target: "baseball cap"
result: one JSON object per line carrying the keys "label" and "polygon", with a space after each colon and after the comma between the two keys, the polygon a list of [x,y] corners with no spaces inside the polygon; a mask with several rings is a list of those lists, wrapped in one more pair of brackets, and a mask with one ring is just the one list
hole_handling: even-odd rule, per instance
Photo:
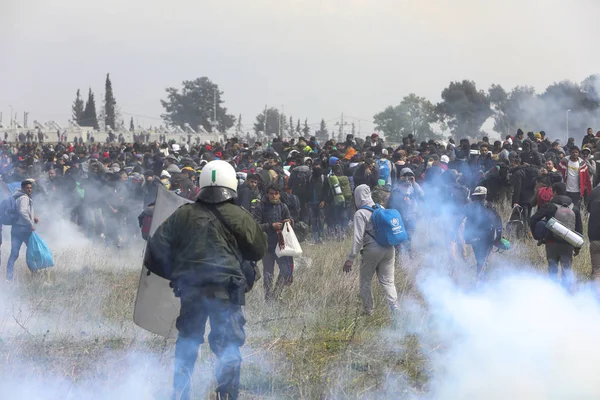
{"label": "baseball cap", "polygon": [[483,196],[487,195],[487,188],[482,186],[477,186],[471,195],[472,196]]}

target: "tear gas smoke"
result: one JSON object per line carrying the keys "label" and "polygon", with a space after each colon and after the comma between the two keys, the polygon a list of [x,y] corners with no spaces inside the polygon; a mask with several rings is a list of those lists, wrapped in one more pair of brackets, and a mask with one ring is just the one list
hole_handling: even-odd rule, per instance
{"label": "tear gas smoke", "polygon": [[419,287],[429,313],[427,318],[423,317],[424,309],[411,302],[412,306],[405,309],[409,316],[406,332],[417,334],[423,347],[431,349],[429,359],[431,370],[427,394],[418,398],[425,400],[485,399],[587,399],[600,398],[600,387],[597,383],[596,367],[600,361],[600,352],[594,350],[595,339],[600,335],[600,306],[594,292],[588,287],[572,295],[550,280],[530,273],[514,273],[470,292],[443,277],[431,275],[423,279]]}

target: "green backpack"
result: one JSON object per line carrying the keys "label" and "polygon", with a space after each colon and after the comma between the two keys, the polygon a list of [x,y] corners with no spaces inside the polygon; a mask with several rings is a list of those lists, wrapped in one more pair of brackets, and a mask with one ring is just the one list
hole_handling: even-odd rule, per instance
{"label": "green backpack", "polygon": [[337,176],[331,174],[328,178],[329,185],[332,191],[333,197],[333,204],[337,206],[344,205],[345,203],[345,198],[341,188],[340,183]]}
{"label": "green backpack", "polygon": [[338,176],[339,185],[340,185],[342,192],[346,202],[352,202],[353,198],[353,196],[349,178],[346,176]]}

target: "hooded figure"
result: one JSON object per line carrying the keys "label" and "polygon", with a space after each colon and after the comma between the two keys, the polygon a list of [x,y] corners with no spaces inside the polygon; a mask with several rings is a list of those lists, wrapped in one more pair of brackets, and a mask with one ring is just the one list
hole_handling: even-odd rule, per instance
{"label": "hooded figure", "polygon": [[384,247],[375,242],[372,220],[373,212],[365,207],[372,208],[375,204],[372,199],[370,187],[364,184],[358,186],[354,192],[355,205],[357,210],[354,216],[354,229],[352,249],[343,268],[345,272],[351,272],[354,260],[360,251],[361,256],[360,273],[360,293],[365,314],[373,316],[374,308],[374,301],[371,286],[373,277],[376,273],[384,294],[384,296],[394,314],[398,310],[397,295],[394,281],[395,250],[394,246]]}

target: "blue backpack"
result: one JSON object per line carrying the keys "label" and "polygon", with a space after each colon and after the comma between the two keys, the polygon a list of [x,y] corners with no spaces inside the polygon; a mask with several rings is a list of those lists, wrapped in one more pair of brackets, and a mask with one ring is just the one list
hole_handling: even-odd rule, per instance
{"label": "blue backpack", "polygon": [[390,177],[390,173],[391,174],[389,161],[386,159],[379,159],[378,162],[378,166],[380,178],[381,179],[385,180],[387,184],[387,182]]}
{"label": "blue backpack", "polygon": [[18,218],[16,199],[24,195],[23,193],[18,195],[12,195],[6,198],[0,202],[0,225],[11,225],[15,224]]}
{"label": "blue backpack", "polygon": [[372,221],[375,234],[374,236],[367,232],[378,244],[384,247],[395,246],[407,240],[408,236],[406,231],[399,211],[395,209],[386,209],[377,204],[372,207],[367,206],[361,207],[372,212]]}

